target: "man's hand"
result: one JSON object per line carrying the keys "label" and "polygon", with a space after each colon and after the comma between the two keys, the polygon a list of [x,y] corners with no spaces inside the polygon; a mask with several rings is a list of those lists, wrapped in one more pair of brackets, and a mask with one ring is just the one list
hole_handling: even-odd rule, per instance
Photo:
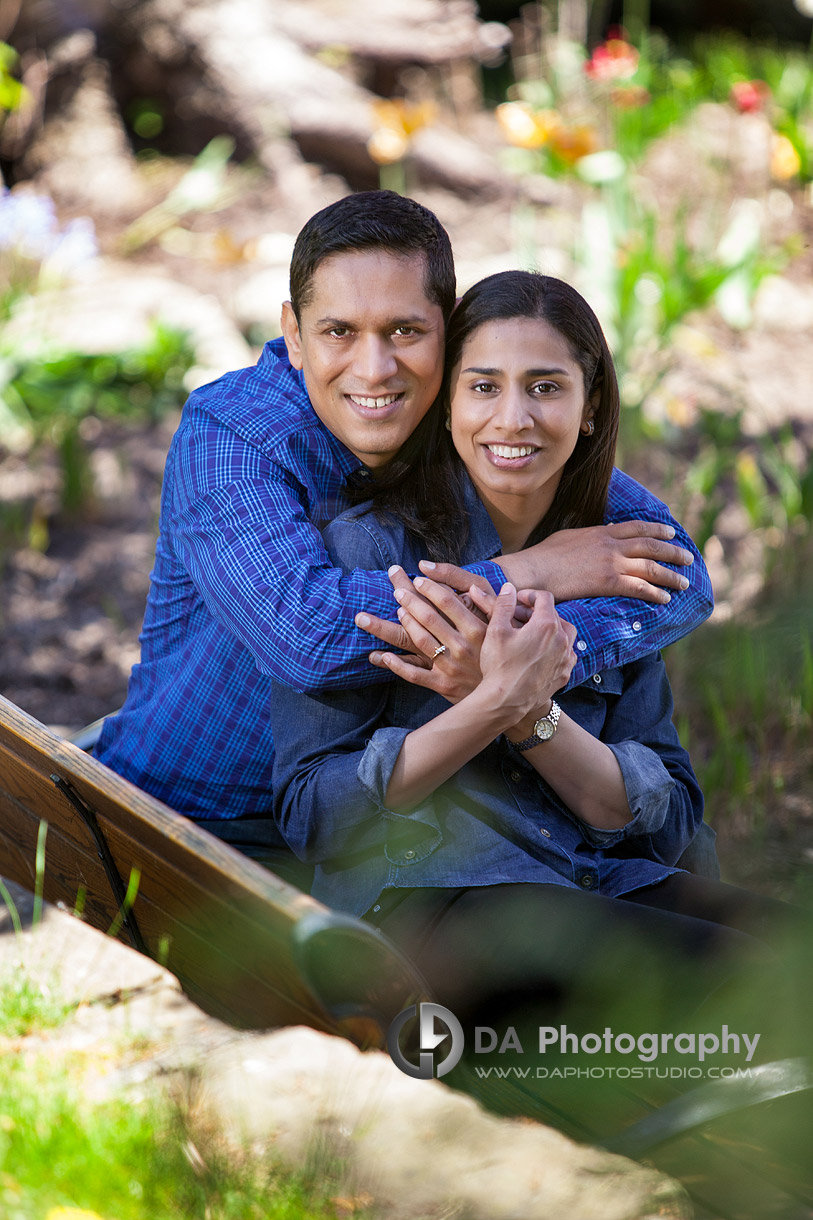
{"label": "man's hand", "polygon": [[[665,604],[672,598],[668,590],[684,590],[690,584],[686,577],[662,565],[686,566],[693,562],[692,553],[669,541],[674,535],[674,528],[659,522],[630,521],[606,525],[559,531],[527,550],[496,559],[506,576],[516,587],[548,590],[557,602],[581,598],[618,596]],[[427,565],[421,562],[422,571],[455,589],[469,589],[473,582],[482,588],[488,583],[451,564]]]}

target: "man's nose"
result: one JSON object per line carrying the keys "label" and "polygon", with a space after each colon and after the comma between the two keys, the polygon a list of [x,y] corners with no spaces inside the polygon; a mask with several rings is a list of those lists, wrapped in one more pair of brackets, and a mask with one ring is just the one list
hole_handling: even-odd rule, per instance
{"label": "man's nose", "polygon": [[376,334],[361,334],[354,346],[354,355],[353,368],[355,375],[365,382],[369,388],[383,387],[383,383],[397,371],[397,362],[395,350],[388,337]]}

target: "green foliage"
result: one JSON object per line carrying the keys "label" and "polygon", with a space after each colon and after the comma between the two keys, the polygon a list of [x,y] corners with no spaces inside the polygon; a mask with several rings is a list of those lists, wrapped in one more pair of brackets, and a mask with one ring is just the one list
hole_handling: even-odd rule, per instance
{"label": "green foliage", "polygon": [[6,408],[16,423],[28,431],[32,441],[57,437],[64,431],[91,416],[100,420],[117,418],[154,422],[183,400],[183,378],[193,362],[193,348],[183,333],[156,322],[144,347],[117,354],[100,355],[69,353],[40,361],[6,361],[4,378],[0,386]]}
{"label": "green foliage", "polygon": [[809,576],[800,586],[799,571],[809,572],[813,543],[809,537],[788,549],[784,565],[778,561],[767,590],[750,620],[710,625],[671,646],[665,655],[679,713],[676,722],[706,796],[709,819],[718,824],[733,817],[757,831],[774,811],[778,795],[789,786],[808,793],[813,782],[813,619]]}
{"label": "green foliage", "polygon": [[[182,382],[195,357],[187,335],[156,322],[144,347],[118,354],[92,355],[69,353],[40,361],[18,361],[9,356],[0,366],[0,433],[7,428],[19,445],[34,449],[50,444],[59,454],[62,477],[61,506],[66,513],[77,513],[91,497],[92,483],[81,425],[88,419],[154,423],[170,410],[181,406],[186,395]],[[0,535],[20,529],[13,505],[0,518]]]}
{"label": "green foliage", "polygon": [[8,113],[19,109],[25,99],[27,92],[24,86],[16,78],[13,74],[18,65],[19,57],[16,51],[6,43],[0,41],[0,127],[5,116],[2,112]]}
{"label": "green foliage", "polygon": [[0,1212],[5,1220],[43,1220],[53,1208],[80,1208],[96,1213],[103,1220],[224,1220],[332,1220],[336,1213],[327,1198],[328,1182],[321,1186],[286,1172],[228,1162],[222,1154],[206,1151],[205,1158],[195,1147],[178,1112],[167,1102],[129,1098],[98,1103],[89,1101],[78,1083],[71,1083],[66,1070],[41,1057],[5,1055],[0,1061]]}

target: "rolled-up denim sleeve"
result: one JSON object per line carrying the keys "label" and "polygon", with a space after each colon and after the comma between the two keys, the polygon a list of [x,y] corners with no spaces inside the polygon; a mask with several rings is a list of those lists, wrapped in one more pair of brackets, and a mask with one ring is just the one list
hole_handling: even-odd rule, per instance
{"label": "rolled-up denim sleeve", "polygon": [[687,753],[680,742],[672,721],[673,700],[664,664],[659,654],[651,654],[624,668],[625,683],[621,697],[612,698],[601,738],[614,754],[620,767],[632,816],[631,820],[622,828],[607,830],[582,823],[584,836],[593,845],[609,848],[627,841],[640,840],[635,853],[671,865],[675,864],[695,836],[703,818],[703,797]]}
{"label": "rolled-up denim sleeve", "polygon": [[[273,775],[274,816],[279,830],[299,858],[318,863],[385,844],[393,824],[406,820],[385,806],[385,793],[408,729],[387,724],[391,684],[305,695],[274,682],[270,721],[276,748]],[[324,530],[331,561],[341,568],[359,566],[372,568],[388,560],[380,551],[377,536],[366,523],[340,517]],[[413,811],[412,822],[424,821],[420,811]],[[435,840],[438,834],[433,826],[426,832]]]}

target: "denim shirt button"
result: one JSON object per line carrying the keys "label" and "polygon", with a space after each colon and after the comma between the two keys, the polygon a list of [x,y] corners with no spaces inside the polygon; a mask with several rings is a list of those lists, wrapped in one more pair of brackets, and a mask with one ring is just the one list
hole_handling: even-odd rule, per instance
{"label": "denim shirt button", "polygon": [[552,833],[546,828],[540,826],[540,834],[545,837],[550,838]]}
{"label": "denim shirt button", "polygon": [[597,685],[601,684],[602,680],[601,676],[599,674],[595,674],[592,679],[593,683]]}
{"label": "denim shirt button", "polygon": [[577,651],[583,652],[587,650],[587,643],[583,640],[578,640],[576,644]]}
{"label": "denim shirt button", "polygon": [[514,782],[518,782],[522,777],[520,772],[515,770],[510,773],[510,779]]}
{"label": "denim shirt button", "polygon": [[632,629],[636,632],[640,632],[642,628],[642,624],[638,621],[634,621],[632,625]]}
{"label": "denim shirt button", "polygon": [[373,912],[379,912],[381,909],[381,904],[376,904],[372,907]]}
{"label": "denim shirt button", "polygon": [[589,874],[585,874],[580,878],[580,883],[583,888],[588,889],[593,888],[594,884],[594,879]]}
{"label": "denim shirt button", "polygon": [[416,854],[414,850],[408,850],[404,852],[404,858],[408,860],[414,859],[415,855]]}

